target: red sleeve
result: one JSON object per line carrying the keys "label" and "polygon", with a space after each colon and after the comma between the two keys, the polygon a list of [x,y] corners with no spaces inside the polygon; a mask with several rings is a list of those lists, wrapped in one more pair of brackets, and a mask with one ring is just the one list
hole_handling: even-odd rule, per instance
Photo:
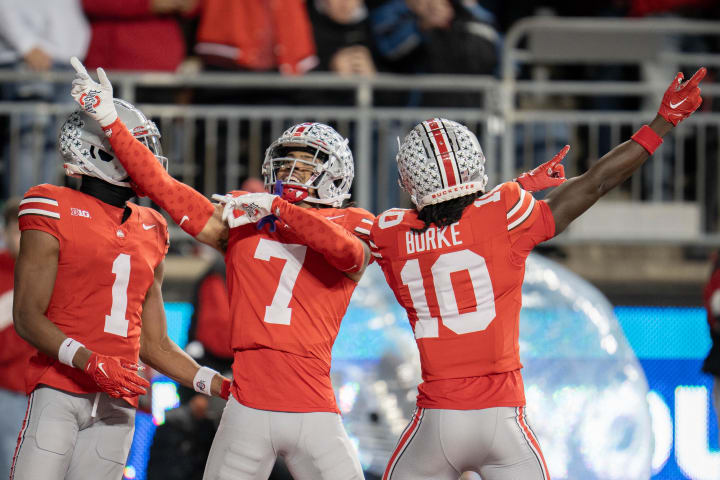
{"label": "red sleeve", "polygon": [[536,245],[553,237],[555,232],[555,222],[549,207],[545,201],[538,201],[528,192],[522,189],[518,182],[507,182],[501,186],[501,195],[505,204],[508,234],[512,247],[512,259],[514,263],[519,264],[523,263],[530,252]]}
{"label": "red sleeve", "polygon": [[147,147],[135,138],[124,124],[119,117],[110,125],[103,128],[118,159],[134,182],[148,197],[165,210],[176,223],[191,236],[196,237],[203,229],[214,213],[215,208],[211,202],[200,193],[170,176]]}
{"label": "red sleeve", "polygon": [[60,206],[60,198],[57,189],[49,185],[39,185],[29,189],[21,202],[18,215],[19,227],[21,231],[30,230],[38,230],[43,231],[60,239],[59,228],[61,217]]}
{"label": "red sleeve", "polygon": [[375,216],[368,211],[360,208],[348,208],[346,211],[346,215],[338,223],[358,238],[368,244],[371,229],[374,222]]}
{"label": "red sleeve", "polygon": [[231,358],[233,354],[230,344],[230,338],[228,334],[231,330],[231,320],[228,296],[224,280],[221,275],[208,275],[200,285],[198,293],[198,305],[196,332],[196,337],[211,354],[223,358]]}
{"label": "red sleeve", "polygon": [[117,19],[126,19],[140,17],[150,17],[154,16],[150,9],[150,0],[125,0],[121,1],[115,0],[83,0],[82,4],[85,13],[91,20],[102,19],[108,20]]}
{"label": "red sleeve", "polygon": [[324,256],[326,261],[335,268],[342,272],[353,273],[360,271],[363,267],[365,262],[365,250],[358,238],[344,228],[310,209],[299,207],[278,197],[273,200],[272,210],[283,222],[291,227],[295,236],[299,238],[301,242]]}

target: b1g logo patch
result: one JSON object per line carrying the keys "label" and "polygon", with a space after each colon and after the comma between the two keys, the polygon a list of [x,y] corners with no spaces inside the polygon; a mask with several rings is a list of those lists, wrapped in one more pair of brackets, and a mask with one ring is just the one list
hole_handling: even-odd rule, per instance
{"label": "b1g logo patch", "polygon": [[76,208],[71,208],[71,214],[72,216],[76,216],[88,218],[91,218],[90,214],[88,211]]}

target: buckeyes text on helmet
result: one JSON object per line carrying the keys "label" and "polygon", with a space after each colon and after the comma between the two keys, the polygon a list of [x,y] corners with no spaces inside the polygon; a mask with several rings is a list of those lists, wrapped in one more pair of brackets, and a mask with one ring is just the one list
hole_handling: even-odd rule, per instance
{"label": "buckeyes text on helmet", "polygon": [[[81,110],[76,110],[68,116],[61,128],[58,139],[58,147],[63,158],[66,175],[73,176],[85,175],[95,177],[114,185],[126,187],[131,187],[129,178],[125,170],[117,160],[108,140],[100,125]],[[129,103],[119,99],[113,99],[119,117],[135,137],[147,146],[167,170],[167,158],[163,156],[160,141],[161,134],[155,124],[151,121],[138,109]]]}
{"label": "buckeyes text on helmet", "polygon": [[441,118],[432,118],[417,125],[410,131],[401,144],[396,158],[399,172],[399,184],[409,195],[418,210],[428,205],[442,202],[484,190],[488,180],[485,174],[485,158],[477,137],[465,126],[453,121]]}
{"label": "buckeyes text on helmet", "polygon": [[[307,191],[312,190],[315,194],[303,197],[303,201],[316,204],[340,207],[344,201],[350,197],[349,191],[354,177],[354,167],[352,154],[346,139],[331,127],[323,123],[307,122],[292,126],[270,145],[266,152],[262,168],[265,187],[268,191],[273,191],[280,170],[290,167],[291,173],[287,174],[283,180],[283,186]],[[299,164],[312,165],[313,171],[308,180],[302,183],[294,180],[292,170]],[[299,150],[313,154],[313,161],[302,160],[288,155],[292,150]]]}

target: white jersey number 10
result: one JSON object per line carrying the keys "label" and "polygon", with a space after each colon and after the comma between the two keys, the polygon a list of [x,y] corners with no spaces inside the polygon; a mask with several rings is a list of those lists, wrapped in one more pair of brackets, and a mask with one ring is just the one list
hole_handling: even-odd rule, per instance
{"label": "white jersey number 10", "polygon": [[[440,255],[430,268],[434,288],[438,304],[439,315],[444,326],[457,334],[463,334],[485,330],[496,316],[492,284],[485,260],[483,257],[469,250],[460,250]],[[411,259],[406,262],[400,273],[403,284],[408,287],[411,299],[418,318],[415,327],[415,338],[433,338],[439,336],[439,318],[431,315],[424,284],[419,259]],[[472,286],[476,308],[475,311],[460,313],[457,299],[451,277],[453,273],[468,272]]]}

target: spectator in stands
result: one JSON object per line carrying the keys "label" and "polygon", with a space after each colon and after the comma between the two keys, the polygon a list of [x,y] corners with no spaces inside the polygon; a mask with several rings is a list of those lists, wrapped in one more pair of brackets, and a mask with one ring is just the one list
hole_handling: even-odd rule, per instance
{"label": "spectator in stands", "polygon": [[205,463],[208,456],[219,420],[219,416],[213,416],[208,407],[211,399],[188,388],[179,385],[180,406],[165,413],[165,422],[157,428],[150,451],[147,472],[147,478],[152,479],[175,480],[201,480],[203,476]]}
{"label": "spectator in stands", "polygon": [[484,7],[478,0],[376,0],[375,7],[371,11],[370,20],[376,45],[390,70],[401,73],[493,74],[498,64],[500,37],[495,27],[495,18],[492,12]]}
{"label": "spectator in stands", "polygon": [[263,1],[251,0],[205,0],[200,10],[200,20],[197,36],[196,52],[203,57],[206,68],[211,69],[257,71],[261,72],[278,71],[284,74],[302,74],[317,66],[317,60],[312,32],[304,0]]}
{"label": "spectator in stands", "polygon": [[85,64],[88,68],[96,68],[100,66],[107,70],[175,71],[183,61],[186,53],[185,42],[178,21],[179,16],[188,16],[196,11],[199,0],[103,0],[81,0],[91,26],[92,34]]}
{"label": "spectator in stands", "polygon": [[[79,0],[0,0],[0,69],[12,69],[36,72],[46,72],[56,70],[71,70],[69,60],[71,56],[85,57],[90,34],[87,22],[83,15]],[[59,165],[55,148],[56,133],[54,123],[48,115],[21,114],[18,118],[19,135],[15,134],[19,145],[12,167],[17,169],[12,176],[8,174],[11,168],[8,151],[2,156],[7,159],[3,169],[2,190],[21,196],[30,186],[40,183],[55,181]],[[23,81],[23,82],[0,85],[0,100],[17,101],[70,102],[69,88],[66,82],[53,84],[42,81]],[[45,138],[38,139],[36,133],[45,132]],[[40,149],[34,148],[38,141]]]}
{"label": "spectator in stands", "polygon": [[2,409],[0,416],[0,478],[9,478],[10,467],[27,404],[25,392],[25,380],[23,374],[25,367],[35,350],[17,335],[13,326],[12,309],[14,267],[20,244],[20,233],[17,219],[19,204],[18,199],[11,199],[6,202],[3,211],[5,249],[0,250],[0,405]]}
{"label": "spectator in stands", "polygon": [[702,366],[702,371],[713,376],[713,390],[712,392],[713,404],[716,416],[720,424],[720,249],[711,255],[711,260],[712,268],[710,277],[704,289],[704,303],[707,313],[707,318],[712,345],[710,350]]}
{"label": "spectator in stands", "polygon": [[317,70],[326,71],[332,71],[344,76],[351,75],[372,75],[376,73],[376,69],[371,51],[371,37],[367,12],[364,0],[309,0],[307,4],[314,35],[319,63]]}

